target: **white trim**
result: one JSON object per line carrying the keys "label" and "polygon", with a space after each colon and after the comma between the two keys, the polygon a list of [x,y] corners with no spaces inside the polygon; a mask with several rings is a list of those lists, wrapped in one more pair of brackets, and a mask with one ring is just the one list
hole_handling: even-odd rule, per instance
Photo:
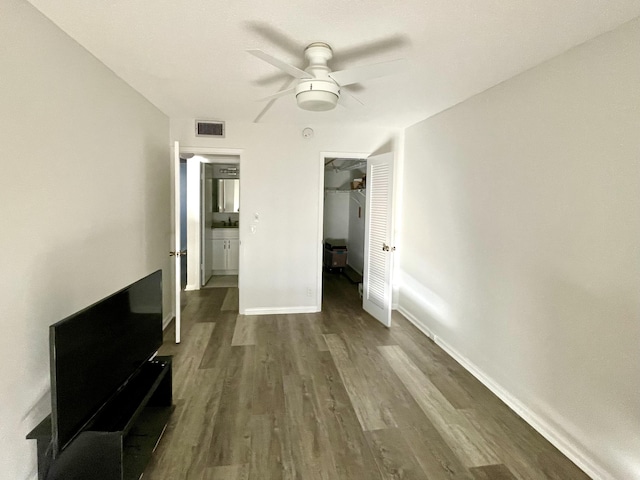
{"label": "white trim", "polygon": [[486,374],[476,365],[457,351],[444,340],[431,332],[424,322],[401,306],[397,310],[424,334],[430,338],[449,355],[486,387],[521,418],[589,476],[594,479],[609,480],[615,479],[604,469],[591,460],[586,452],[563,432],[551,424],[548,420],[541,417],[512,395],[508,391]]}
{"label": "white trim", "polygon": [[186,291],[192,291],[197,290],[200,288],[196,285],[191,284],[187,284],[184,289]]}
{"label": "white trim", "polygon": [[401,314],[408,320],[419,330],[425,335],[429,338],[433,339],[434,337],[433,332],[429,329],[425,323],[421,321],[415,316],[410,312],[403,307],[400,304],[396,310]]}
{"label": "white trim", "polygon": [[203,147],[198,147],[192,146],[180,145],[180,153],[187,153],[197,155],[205,154],[218,155],[223,155],[242,156],[244,149],[232,148]]}
{"label": "white trim", "polygon": [[244,310],[243,314],[248,315],[262,315],[285,314],[315,313],[321,311],[315,306],[301,306],[297,307],[276,307],[254,308],[249,308]]}

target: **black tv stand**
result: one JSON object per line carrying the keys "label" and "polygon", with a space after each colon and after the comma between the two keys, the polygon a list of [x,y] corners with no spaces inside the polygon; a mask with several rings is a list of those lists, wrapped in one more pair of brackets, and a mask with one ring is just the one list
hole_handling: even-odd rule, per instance
{"label": "black tv stand", "polygon": [[143,365],[111,398],[99,411],[89,423],[64,449],[57,457],[53,459],[51,415],[44,419],[26,438],[37,440],[38,462],[38,480],[139,480],[164,431],[172,410],[172,364],[170,356],[157,356]]}

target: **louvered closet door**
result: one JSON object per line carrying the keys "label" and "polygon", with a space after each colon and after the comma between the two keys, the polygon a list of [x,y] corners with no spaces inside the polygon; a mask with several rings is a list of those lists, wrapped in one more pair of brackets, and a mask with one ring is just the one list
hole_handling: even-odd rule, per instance
{"label": "louvered closet door", "polygon": [[391,325],[392,275],[392,258],[394,249],[391,245],[392,240],[393,154],[388,153],[369,157],[367,164],[366,191],[366,199],[367,205],[365,223],[365,265],[363,279],[363,308],[387,327]]}

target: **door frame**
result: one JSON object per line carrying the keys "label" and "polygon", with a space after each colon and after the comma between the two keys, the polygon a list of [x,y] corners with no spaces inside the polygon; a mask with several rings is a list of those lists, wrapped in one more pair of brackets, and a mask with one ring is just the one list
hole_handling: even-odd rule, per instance
{"label": "door frame", "polygon": [[[196,161],[201,164],[200,159],[193,159],[194,156],[204,155],[227,156],[231,156],[238,157],[238,164],[242,166],[243,149],[207,147],[197,147],[180,144],[179,151],[180,155],[192,155],[187,160],[187,165],[191,162]],[[198,221],[198,226],[197,231],[192,236],[192,241],[190,241],[189,234],[189,228],[187,228],[187,249],[195,252],[198,256],[198,265],[200,265],[201,247],[201,238],[203,233],[201,230],[200,221]],[[239,228],[240,245],[239,258],[238,280],[239,296],[239,305],[243,306],[242,283],[243,260],[242,237],[242,228]],[[199,270],[197,276],[199,285],[195,288],[192,286],[186,290],[200,289],[200,280],[201,274]],[[242,192],[242,175],[240,178],[240,189]],[[198,191],[198,200],[200,203],[201,195]],[[189,199],[189,195],[187,191],[187,204]],[[187,259],[189,259],[189,250],[187,253]],[[195,263],[187,261],[189,265]],[[243,222],[240,221],[241,227]],[[194,194],[191,198],[195,198]],[[240,213],[242,216],[242,208]]]}
{"label": "door frame", "polygon": [[317,292],[316,301],[318,313],[322,310],[323,284],[323,242],[324,212],[325,164],[326,158],[340,158],[358,160],[367,159],[373,152],[348,152],[320,151],[319,170],[319,189],[318,212],[318,239],[317,260],[318,270],[316,292]]}

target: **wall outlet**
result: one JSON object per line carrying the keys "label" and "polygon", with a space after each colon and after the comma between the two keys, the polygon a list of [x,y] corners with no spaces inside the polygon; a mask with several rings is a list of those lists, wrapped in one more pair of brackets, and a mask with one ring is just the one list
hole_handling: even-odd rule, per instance
{"label": "wall outlet", "polygon": [[313,289],[311,288],[307,288],[307,295],[308,297],[312,297],[313,293]]}

